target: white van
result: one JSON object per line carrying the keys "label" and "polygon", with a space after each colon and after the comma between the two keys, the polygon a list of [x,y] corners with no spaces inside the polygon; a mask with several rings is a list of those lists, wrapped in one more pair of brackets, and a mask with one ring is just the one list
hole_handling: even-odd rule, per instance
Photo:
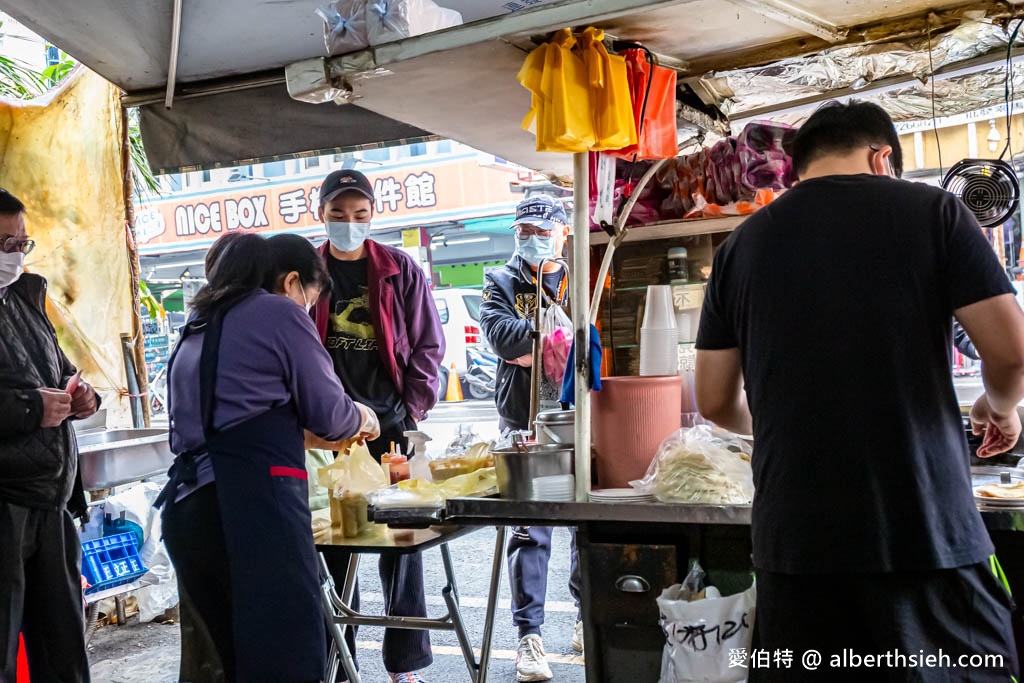
{"label": "white van", "polygon": [[443,365],[448,370],[454,362],[459,378],[464,378],[467,368],[467,349],[469,345],[486,344],[479,325],[481,300],[481,291],[472,289],[437,289],[432,292],[444,333],[446,348]]}

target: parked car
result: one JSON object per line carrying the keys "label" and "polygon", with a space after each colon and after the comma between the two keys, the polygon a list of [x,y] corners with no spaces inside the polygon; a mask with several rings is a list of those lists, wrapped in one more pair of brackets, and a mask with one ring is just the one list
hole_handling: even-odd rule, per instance
{"label": "parked car", "polygon": [[[446,341],[446,350],[442,365],[440,395],[444,398],[448,373],[453,362],[460,380],[464,397],[482,399],[493,397],[493,381],[488,389],[486,381],[479,381],[486,373],[481,372],[481,366],[491,365],[490,358],[493,354],[483,337],[479,324],[481,299],[481,291],[472,289],[440,289],[432,291]],[[472,377],[467,382],[467,372],[470,368]]]}

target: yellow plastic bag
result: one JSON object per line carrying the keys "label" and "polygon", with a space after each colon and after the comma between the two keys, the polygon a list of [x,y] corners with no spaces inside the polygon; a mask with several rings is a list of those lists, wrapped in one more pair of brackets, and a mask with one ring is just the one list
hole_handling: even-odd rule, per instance
{"label": "yellow plastic bag", "polygon": [[495,468],[491,467],[482,469],[447,480],[439,484],[439,488],[442,494],[446,499],[450,498],[463,497],[485,494],[497,491],[497,481]]}
{"label": "yellow plastic bag", "polygon": [[523,122],[523,128],[529,130],[532,123],[536,135],[538,151],[581,152],[589,150],[596,142],[591,112],[587,70],[582,58],[573,51],[576,41],[570,29],[562,29],[557,32],[548,44],[540,46],[529,55],[517,77],[520,83],[532,92],[532,107]]}
{"label": "yellow plastic bag", "polygon": [[623,57],[610,55],[603,44],[604,34],[602,30],[591,27],[584,31],[580,40],[579,49],[587,69],[590,99],[594,130],[596,140],[591,149],[595,151],[619,149],[637,143],[637,133],[628,78],[627,62]]}

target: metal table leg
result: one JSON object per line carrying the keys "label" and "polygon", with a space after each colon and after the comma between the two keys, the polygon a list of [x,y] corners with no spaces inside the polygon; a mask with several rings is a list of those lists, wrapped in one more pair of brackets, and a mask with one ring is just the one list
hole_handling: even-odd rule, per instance
{"label": "metal table leg", "polygon": [[458,591],[449,547],[447,543],[440,545],[440,550],[447,583],[442,592],[464,659],[470,675],[471,681],[476,682],[479,676],[479,671],[472,645],[461,614]]}
{"label": "metal table leg", "polygon": [[[340,598],[335,589],[335,584],[321,552],[319,558],[321,577],[321,602],[329,633],[333,642],[328,661],[328,672],[336,673],[338,658],[348,678],[349,683],[361,683],[361,679],[355,664],[354,656],[344,639],[346,629],[351,627],[341,625],[336,621],[335,604],[339,601],[346,605],[350,605],[354,596],[360,555],[354,554],[350,556]],[[334,678],[329,678],[328,682],[333,683]]]}
{"label": "metal table leg", "polygon": [[445,543],[439,545],[447,583],[442,593],[449,612],[441,618],[430,618],[383,616],[372,616],[359,613],[351,608],[358,573],[359,555],[351,554],[340,596],[322,554],[319,554],[321,581],[321,605],[332,641],[328,662],[328,673],[333,676],[337,672],[339,660],[351,683],[362,683],[353,656],[344,638],[345,629],[356,625],[419,630],[449,630],[455,632],[473,683],[485,683],[491,654],[498,598],[504,564],[507,528],[498,526],[487,602],[483,636],[478,663],[460,609],[458,588],[449,546]]}
{"label": "metal table leg", "polygon": [[502,572],[505,563],[507,528],[502,526],[497,529],[488,599],[486,608],[485,619],[478,674],[475,683],[486,683],[492,646],[498,596],[500,591]]}

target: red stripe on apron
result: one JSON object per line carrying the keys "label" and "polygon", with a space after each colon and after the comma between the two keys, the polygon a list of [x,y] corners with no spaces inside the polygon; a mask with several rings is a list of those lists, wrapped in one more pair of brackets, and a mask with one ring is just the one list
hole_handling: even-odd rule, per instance
{"label": "red stripe on apron", "polygon": [[270,475],[273,477],[283,476],[284,477],[291,477],[304,480],[308,480],[308,472],[304,469],[281,466],[272,466],[270,469]]}

